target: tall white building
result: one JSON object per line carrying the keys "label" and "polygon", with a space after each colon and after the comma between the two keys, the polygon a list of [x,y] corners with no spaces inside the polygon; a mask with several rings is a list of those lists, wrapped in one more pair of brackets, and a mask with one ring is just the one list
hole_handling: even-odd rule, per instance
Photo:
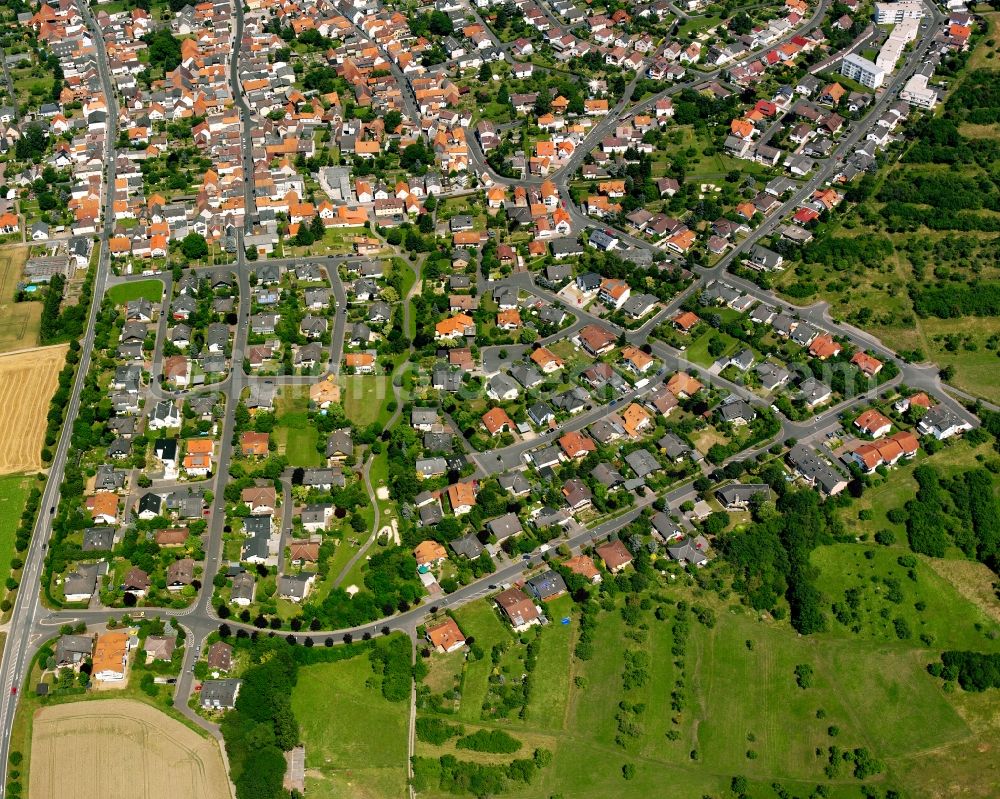
{"label": "tall white building", "polygon": [[879,88],[885,80],[885,71],[869,60],[855,54],[849,54],[843,58],[839,73],[849,79],[854,80],[866,87],[874,90]]}
{"label": "tall white building", "polygon": [[900,99],[913,106],[926,109],[932,109],[938,101],[938,95],[936,91],[928,87],[928,77],[919,73],[913,75],[907,82],[900,93]]}
{"label": "tall white building", "polygon": [[924,8],[920,0],[900,0],[900,2],[883,3],[879,2],[875,4],[875,24],[897,24],[907,19],[921,19],[924,15]]}

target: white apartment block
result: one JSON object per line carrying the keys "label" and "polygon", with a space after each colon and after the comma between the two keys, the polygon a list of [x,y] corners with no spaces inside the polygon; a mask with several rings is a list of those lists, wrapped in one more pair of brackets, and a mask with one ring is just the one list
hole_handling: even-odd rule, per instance
{"label": "white apartment block", "polygon": [[916,74],[909,79],[900,93],[900,99],[913,106],[925,109],[933,109],[938,100],[938,95],[936,91],[928,87],[928,79],[926,75]]}
{"label": "white apartment block", "polygon": [[883,83],[885,79],[885,71],[869,60],[855,54],[849,54],[843,58],[840,69],[840,74],[849,79],[854,80],[864,86],[873,90],[878,89]]}
{"label": "white apartment block", "polygon": [[891,2],[887,3],[879,2],[875,4],[875,22],[880,25],[887,24],[897,24],[907,19],[921,19],[924,15],[924,9],[922,3],[917,0],[900,0],[900,2]]}

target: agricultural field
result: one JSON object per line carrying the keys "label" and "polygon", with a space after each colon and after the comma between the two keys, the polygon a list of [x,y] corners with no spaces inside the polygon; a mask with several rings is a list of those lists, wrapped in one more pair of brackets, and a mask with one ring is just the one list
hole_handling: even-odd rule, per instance
{"label": "agricultural field", "polygon": [[368,656],[360,655],[350,659],[299,668],[297,684],[292,695],[292,707],[301,727],[301,736],[306,748],[306,794],[315,799],[331,799],[349,796],[356,799],[394,799],[406,794],[408,702],[393,703],[384,698]]}
{"label": "agricultural field", "polygon": [[41,799],[70,794],[79,799],[230,799],[229,782],[218,745],[214,740],[201,736],[149,706],[129,700],[102,700],[61,704],[40,709],[34,718],[30,764],[29,799]]}
{"label": "agricultural field", "polygon": [[56,390],[58,375],[64,365],[67,347],[61,345],[35,349],[28,352],[0,356],[0,442],[0,474],[38,470],[42,465],[40,457],[43,444],[50,398]]}
{"label": "agricultural field", "polygon": [[14,297],[28,254],[28,247],[0,247],[0,353],[37,346],[42,306],[41,302],[14,302]]}

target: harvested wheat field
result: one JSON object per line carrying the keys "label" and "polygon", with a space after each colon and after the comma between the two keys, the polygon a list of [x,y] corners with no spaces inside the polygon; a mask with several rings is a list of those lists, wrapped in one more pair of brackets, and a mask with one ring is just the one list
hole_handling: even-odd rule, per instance
{"label": "harvested wheat field", "polygon": [[230,799],[230,787],[218,744],[212,739],[203,737],[152,707],[132,700],[113,699],[70,703],[43,708],[34,717],[29,777],[29,798],[36,799],[70,796],[76,799]]}
{"label": "harvested wheat field", "polygon": [[0,355],[0,474],[39,470],[42,465],[40,455],[43,446],[50,400],[58,385],[58,375],[65,363],[67,345],[59,345]]}

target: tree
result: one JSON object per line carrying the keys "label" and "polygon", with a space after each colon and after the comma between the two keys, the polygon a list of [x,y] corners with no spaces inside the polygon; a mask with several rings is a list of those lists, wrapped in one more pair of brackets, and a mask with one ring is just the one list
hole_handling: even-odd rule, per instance
{"label": "tree", "polygon": [[480,81],[484,83],[491,81],[493,76],[491,67],[488,62],[485,62],[480,66],[478,76]]}
{"label": "tree", "polygon": [[181,61],[181,40],[173,36],[168,28],[164,27],[152,33],[147,34],[141,38],[146,42],[150,66],[162,68],[164,72],[170,72],[177,68]]}
{"label": "tree", "polygon": [[322,219],[318,213],[317,213],[310,222],[309,228],[314,241],[321,241],[325,235],[325,226]]}
{"label": "tree", "polygon": [[190,260],[198,260],[204,258],[208,255],[208,246],[205,237],[196,232],[190,232],[184,238],[181,243],[181,250],[184,256]]}
{"label": "tree", "polygon": [[398,129],[402,122],[402,114],[398,111],[392,110],[387,112],[383,118],[383,122],[387,133],[392,133]]}
{"label": "tree", "polygon": [[741,11],[732,18],[729,27],[737,35],[744,35],[749,34],[752,28],[752,21],[746,13]]}

